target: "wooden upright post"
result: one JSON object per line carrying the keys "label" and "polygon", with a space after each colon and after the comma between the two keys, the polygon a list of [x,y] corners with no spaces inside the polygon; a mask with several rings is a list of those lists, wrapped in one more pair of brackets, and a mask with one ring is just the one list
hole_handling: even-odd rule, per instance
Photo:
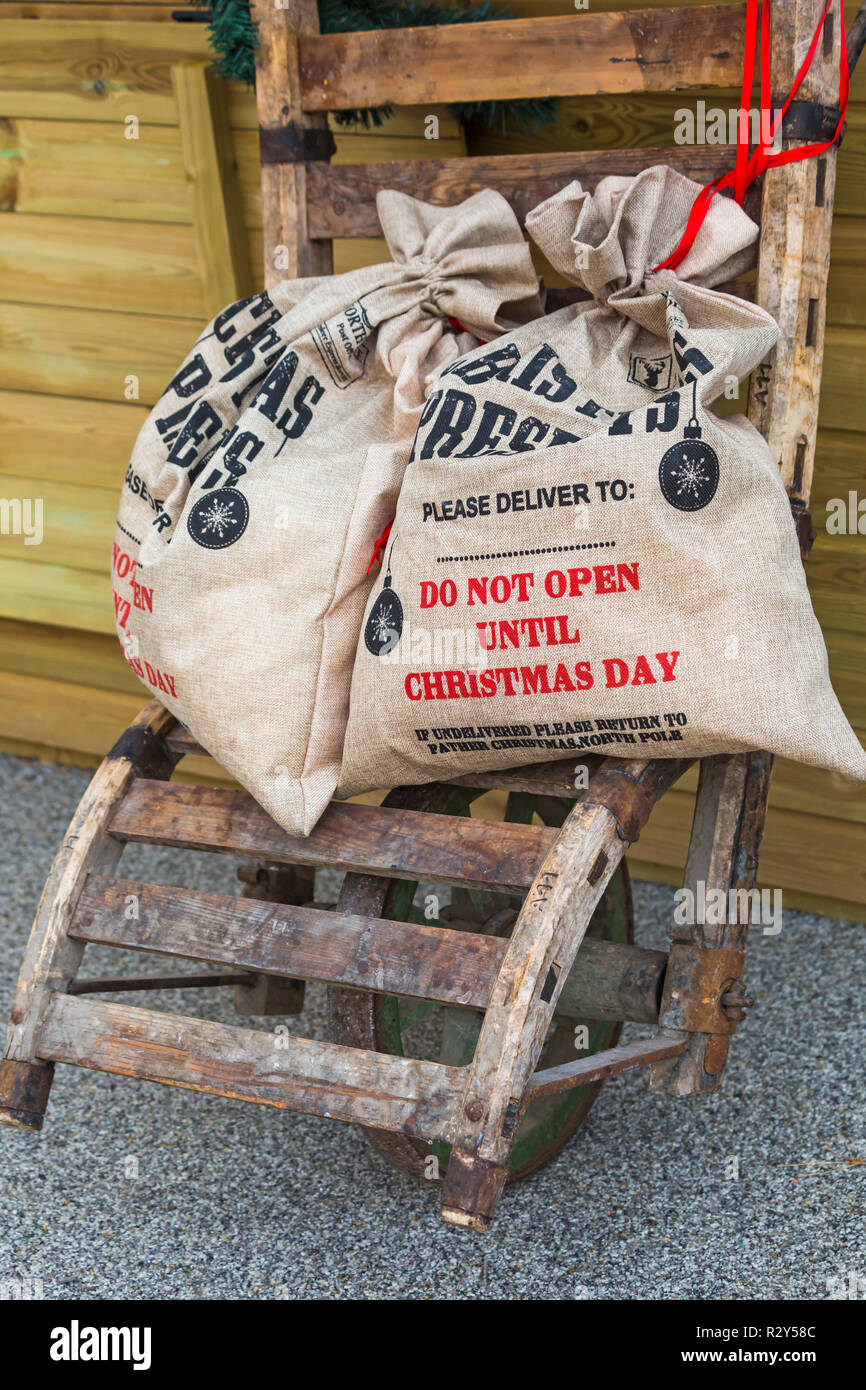
{"label": "wooden upright post", "polygon": [[[764,177],[756,302],[775,316],[780,328],[779,342],[770,357],[757,368],[750,382],[749,417],[766,438],[782,472],[802,540],[810,528],[807,510],[814,459],[820,391],[836,157],[835,147],[822,156],[769,169]],[[689,1039],[685,1054],[654,1067],[653,1087],[681,1095],[716,1091],[723,1079],[730,1035],[743,1011],[735,1002],[726,1008],[720,1002],[732,983],[742,979],[749,927],[735,918],[720,925],[701,923],[675,930],[661,1014],[664,1033]],[[744,890],[754,888],[772,764],[769,753],[709,758],[702,763],[685,885],[697,895],[698,889]],[[840,35],[838,14],[829,15],[812,65],[787,116],[781,142],[784,149],[831,139],[838,116]],[[813,37],[817,11],[810,0],[789,0],[773,12],[771,67],[774,111],[782,106]],[[759,654],[744,653],[744,660],[760,660]]]}
{"label": "wooden upright post", "polygon": [[306,163],[327,162],[334,147],[326,116],[305,114],[301,106],[298,35],[319,32],[317,0],[285,0],[282,8],[273,0],[253,0],[253,17],[259,30],[256,58],[256,90],[260,132],[265,271],[266,286],[288,279],[332,273],[331,241],[309,239],[307,218]]}
{"label": "wooden upright post", "polygon": [[[769,169],[764,180],[757,300],[779,322],[780,338],[772,356],[752,377],[748,414],[767,440],[778,462],[795,509],[807,507],[813,470],[822,372],[827,285],[837,154],[835,146],[821,156]],[[841,31],[838,12],[830,11],[814,59],[785,123],[784,148],[830,139],[838,117]],[[772,57],[774,108],[782,105],[813,36],[817,10],[808,0],[791,0],[773,14]]]}

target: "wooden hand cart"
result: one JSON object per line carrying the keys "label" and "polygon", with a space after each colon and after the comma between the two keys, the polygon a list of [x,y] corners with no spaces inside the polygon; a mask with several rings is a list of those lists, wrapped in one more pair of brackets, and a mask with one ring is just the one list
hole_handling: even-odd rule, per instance
{"label": "wooden hand cart", "polygon": [[[576,791],[573,760],[393,792],[382,806],[332,803],[309,839],[291,838],[243,792],[173,783],[172,771],[196,745],[156,703],[149,705],[106,757],[81,801],[45,887],[21,971],[0,1072],[0,1120],[34,1132],[41,1127],[55,1064],[61,1062],[353,1122],[389,1161],[423,1178],[442,1175],[442,1215],[456,1225],[485,1230],[504,1184],[556,1154],[582,1119],[604,1077],[648,1064],[653,1086],[675,1095],[705,1094],[722,1084],[729,1041],[745,1011],[746,922],[676,928],[669,953],[634,947],[624,853],[686,763],[589,758],[589,785]],[[270,279],[330,271],[332,237],[376,235],[375,191],[394,186],[447,205],[485,186],[499,187],[520,215],[575,176],[591,187],[599,177],[665,162],[703,183],[731,166],[731,150],[694,147],[330,167],[325,111],[369,105],[739,86],[746,6],[565,16],[468,26],[319,36],[314,0],[290,0],[287,9],[257,4],[265,243]],[[751,380],[749,412],[779,460],[805,550],[809,548],[808,498],[816,435],[836,158],[834,147],[820,158],[770,169],[752,209],[761,219],[756,298],[781,324],[780,344]],[[757,752],[702,761],[685,882],[727,892],[755,884],[771,767],[770,755]],[[122,988],[233,985],[239,1014],[299,1013],[305,978],[330,982],[331,1038],[326,1043],[274,1035],[93,998]],[[220,852],[246,861],[240,898],[161,887],[115,876],[129,840]],[[831,13],[815,61],[788,115],[786,145],[829,139],[836,125],[840,33]],[[207,962],[223,973],[93,982],[77,977],[86,942]],[[815,0],[782,0],[773,19],[773,92],[787,93],[818,19]],[[418,881],[454,885],[451,909],[431,922],[411,908]],[[314,866],[347,870],[335,911],[311,902]],[[491,787],[509,792],[505,822],[468,818],[471,801]],[[616,1046],[623,1019],[655,1025],[649,1040]],[[862,41],[862,11],[849,42],[852,67]],[[282,248],[281,272],[270,273],[275,248]]]}

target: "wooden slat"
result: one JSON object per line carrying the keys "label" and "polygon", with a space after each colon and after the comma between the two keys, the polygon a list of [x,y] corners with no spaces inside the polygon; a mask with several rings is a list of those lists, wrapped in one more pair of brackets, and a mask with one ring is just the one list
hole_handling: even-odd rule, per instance
{"label": "wooden slat", "polygon": [[626,1070],[675,1057],[685,1050],[685,1041],[660,1036],[641,1040],[535,1073],[528,1085],[529,1100],[560,1093],[578,1086],[600,1081]]}
{"label": "wooden slat", "polygon": [[48,215],[156,222],[187,223],[191,221],[188,192],[185,185],[180,136],[177,126],[140,125],[134,140],[115,124],[92,121],[15,119],[6,118],[0,126],[0,202],[5,211]]}
{"label": "wooden slat", "polygon": [[[80,899],[70,935],[79,940],[221,964],[283,977],[315,980],[480,1009],[485,1008],[506,943],[496,938],[434,926],[396,922],[343,912],[150,885],[142,882],[90,876]],[[137,917],[130,919],[125,910],[130,899],[136,902]]]}
{"label": "wooden slat", "polygon": [[[204,318],[185,319],[142,313],[121,313],[91,309],[0,302],[0,384],[7,389],[124,403],[129,377],[138,377],[139,402],[154,404],[202,331]],[[121,458],[119,469],[127,462]],[[136,307],[143,307],[138,297]]]}
{"label": "wooden slat", "polygon": [[0,554],[0,615],[58,627],[110,633],[114,632],[112,603],[107,565],[102,573],[74,568],[60,564],[38,563],[23,558],[23,545],[13,551],[10,546],[3,546],[7,554]]}
{"label": "wooden slat", "polygon": [[[133,140],[113,122],[5,118],[0,124],[0,206],[4,211],[70,217],[191,224],[192,215],[179,127],[142,122]],[[432,113],[407,108],[369,130],[335,126],[336,163],[353,163],[388,158],[458,157],[466,152],[462,130],[447,107],[435,107]],[[235,129],[224,143],[225,154],[235,153],[240,189],[240,212],[247,228],[262,228],[258,124],[251,95],[250,128]],[[423,137],[426,115],[435,114],[440,124],[439,138],[433,143]]]}
{"label": "wooden slat", "polygon": [[[866,303],[861,292],[866,272],[866,224],[862,218],[842,217],[836,214],[833,220],[830,269],[827,296],[827,324],[862,327],[866,324]],[[837,163],[837,176],[842,172]]]}
{"label": "wooden slat", "polygon": [[[250,983],[250,972],[289,979],[318,980],[349,988],[427,999],[477,1010],[485,1008],[507,943],[500,937],[481,935],[466,922],[455,928],[392,921],[365,914],[208,894],[91,874],[80,897],[69,935],[75,940],[237,968],[240,973],[230,977]],[[655,1022],[667,954],[591,938],[585,940],[559,1000],[558,1013],[565,1017]],[[135,989],[137,977],[73,982],[71,994]],[[224,975],[181,975],[153,978],[178,986],[226,983]]]}
{"label": "wooden slat", "polygon": [[95,697],[97,691],[118,691],[139,697],[140,704],[145,690],[128,665],[119,642],[114,635],[58,629],[47,625],[26,623],[8,619],[0,619],[0,672],[14,672],[20,675],[60,679],[92,687]]}
{"label": "wooden slat", "polygon": [[858,548],[866,555],[866,534],[846,538],[827,534],[824,529],[826,520],[825,509],[830,498],[847,498],[849,489],[859,490],[861,495],[866,476],[866,451],[862,437],[853,432],[839,432],[822,428],[818,434],[816,454],[816,467],[810,504],[818,535],[806,569],[808,579],[819,547],[827,542],[833,547],[851,545]]}
{"label": "wooden slat", "polygon": [[[861,217],[866,215],[866,107],[861,100],[860,104],[853,106],[849,105],[846,121],[846,132],[838,156],[838,175],[834,209],[836,215],[852,215]],[[866,67],[861,60],[856,73],[862,83],[866,78]]]}
{"label": "wooden slat", "polygon": [[52,20],[36,23],[29,19],[3,19],[0,43],[0,107],[5,117],[30,117],[114,122],[120,132],[125,115],[135,113],[141,122],[176,123],[176,111],[171,81],[171,66],[187,58],[204,62],[210,60],[205,25],[111,20]]}
{"label": "wooden slat", "polygon": [[[8,555],[28,563],[67,566],[82,570],[92,570],[104,576],[107,570],[115,528],[119,486],[110,489],[52,480],[31,479],[0,471],[0,497],[42,500],[42,530],[40,543],[24,545],[22,538],[3,537],[3,550]],[[118,485],[122,479],[122,461],[118,470]],[[32,528],[34,515],[31,509],[30,524]]]}
{"label": "wooden slat", "polygon": [[281,863],[303,863],[414,880],[418,879],[519,891],[528,887],[542,858],[556,839],[558,831],[544,827],[505,824],[349,803],[331,803],[308,838],[287,835],[247,793],[138,780],[112,820],[110,833],[122,839],[201,849]]}
{"label": "wooden slat", "polygon": [[177,4],[144,4],[137,0],[132,0],[128,3],[111,3],[106,0],[92,0],[88,3],[81,3],[76,0],[58,0],[54,3],[46,3],[42,0],[3,0],[0,4],[0,19],[18,18],[31,20],[36,19],[43,21],[64,20],[154,21],[171,22],[177,8]]}
{"label": "wooden slat", "polygon": [[147,416],[147,407],[134,403],[100,403],[68,397],[0,390],[0,436],[3,442],[2,458],[4,466],[27,478],[79,483],[112,490],[119,494],[126,463],[138,432]]}
{"label": "wooden slat", "polygon": [[172,75],[182,142],[185,173],[190,195],[206,313],[210,319],[228,304],[251,294],[253,284],[243,221],[238,179],[228,114],[226,85],[209,66],[188,63],[173,66]]}
{"label": "wooden slat", "polygon": [[[118,689],[103,689],[100,685],[77,683],[63,679],[63,653],[71,634],[55,632],[51,640],[59,662],[53,680],[0,669],[0,726],[3,749],[24,757],[47,759],[95,769],[104,754],[135,719],[148,695],[145,687],[139,684],[136,693],[124,693]],[[208,758],[194,758],[185,763],[181,775],[184,780],[228,780],[218,765]]]}
{"label": "wooden slat", "polygon": [[659,90],[672,88],[733,86],[740,81],[746,6],[733,5],[684,10],[656,10],[495,21],[489,23],[301,37],[301,98],[305,110],[321,111],[388,104],[421,105],[430,101],[451,102]]}
{"label": "wooden slat", "polygon": [[[798,812],[806,816],[812,816],[844,819],[866,824],[866,783],[851,780],[840,775],[778,757],[774,763],[770,802],[772,808]],[[697,788],[700,764],[694,764],[669,795],[676,799],[684,795],[693,796]]]}
{"label": "wooden slat", "polygon": [[147,698],[143,685],[137,694],[126,694],[111,690],[96,690],[92,687],[0,671],[0,726],[6,735],[20,741],[44,744],[46,754],[56,755],[58,750],[66,748],[88,753],[97,761],[132,722],[141,709],[143,699]]}
{"label": "wooden slat", "polygon": [[205,751],[191,733],[183,725],[178,725],[170,736],[172,749],[183,757],[193,755],[201,755]]}
{"label": "wooden slat", "polygon": [[[824,549],[822,554],[815,555],[814,566],[810,557],[809,576],[809,590],[814,610],[823,631],[830,655],[831,668],[834,664],[837,633],[846,633],[856,637],[862,655],[866,628],[866,549],[852,547],[847,550],[840,545]],[[861,680],[863,656],[861,655]],[[848,715],[853,719],[853,709]]]}
{"label": "wooden slat", "polygon": [[[770,812],[761,851],[758,886],[770,889],[783,888],[785,908],[796,906],[795,896],[811,896],[813,902],[837,885],[837,897],[846,899],[850,910],[842,914],[862,921],[866,907],[866,862],[863,855],[863,821],[821,816],[774,807]],[[639,870],[654,865],[663,869],[668,881],[678,881],[685,859],[695,799],[673,790],[660,802],[633,853]],[[827,776],[827,794],[831,795],[833,783]]]}
{"label": "wooden slat", "polygon": [[[554,120],[530,131],[474,125],[468,129],[468,152],[475,157],[525,152],[540,156],[556,151],[571,153],[577,150],[634,149],[671,144],[682,121],[682,111],[694,115],[701,93],[668,92],[589,96],[562,99],[558,102]],[[862,216],[866,208],[866,107],[862,103],[862,94],[866,87],[866,66],[859,64],[847,115],[846,129],[839,157],[840,177],[835,206],[836,216],[841,213]],[[706,110],[737,110],[741,96],[738,89],[708,91],[703,97]],[[734,167],[735,146],[728,145],[729,167]],[[853,100],[859,82],[861,90],[861,102]],[[756,93],[752,105],[759,104]]]}
{"label": "wooden slat", "polygon": [[[310,235],[315,238],[377,236],[380,231],[375,202],[377,192],[383,188],[397,189],[438,205],[455,205],[483,188],[494,187],[508,199],[522,223],[529,210],[577,177],[590,189],[608,174],[633,175],[656,163],[668,164],[703,185],[731,168],[731,150],[724,147],[696,147],[676,146],[656,149],[587,151],[379,162],[371,164],[333,165],[315,164],[308,167]],[[753,216],[759,212],[756,193],[747,207]]]}
{"label": "wooden slat", "polygon": [[448,1139],[453,1111],[463,1085],[460,1069],[271,1033],[67,995],[54,996],[37,1044],[40,1058],[49,1060],[349,1122],[370,1124],[424,1138]]}
{"label": "wooden slat", "polygon": [[106,310],[129,315],[129,324],[145,303],[147,311],[172,318],[205,320],[207,316],[193,227],[175,224],[160,226],[158,233],[150,223],[20,213],[3,218],[0,239],[0,299],[20,304],[60,306],[73,309]]}
{"label": "wooden slat", "polygon": [[866,433],[866,397],[862,383],[862,365],[866,357],[866,331],[861,328],[831,326],[827,328],[823,346],[824,381],[820,402],[820,419],[822,427],[842,431],[855,431],[860,434]]}

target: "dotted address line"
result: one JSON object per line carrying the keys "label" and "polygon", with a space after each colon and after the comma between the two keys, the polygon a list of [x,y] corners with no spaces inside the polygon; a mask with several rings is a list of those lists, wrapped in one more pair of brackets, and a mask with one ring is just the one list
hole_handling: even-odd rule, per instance
{"label": "dotted address line", "polygon": [[131,533],[119,522],[116,522],[117,526],[123,533],[126,536],[136,544],[140,546],[143,543]]}
{"label": "dotted address line", "polygon": [[462,560],[479,561],[503,558],[511,558],[587,549],[612,547],[616,545],[616,540],[558,545],[542,548],[490,553],[486,554],[437,557],[437,563],[448,563]]}

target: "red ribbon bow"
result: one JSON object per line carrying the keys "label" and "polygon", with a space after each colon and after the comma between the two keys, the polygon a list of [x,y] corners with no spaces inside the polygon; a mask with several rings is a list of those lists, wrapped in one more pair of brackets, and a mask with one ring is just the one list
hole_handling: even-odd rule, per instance
{"label": "red ribbon bow", "polygon": [[675,250],[663,261],[653,268],[653,272],[675,268],[688,253],[707,214],[712,198],[723,189],[734,188],[734,199],[742,205],[747,188],[769,168],[820,155],[833,146],[839,137],[845,120],[849,93],[848,59],[843,6],[839,5],[841,29],[839,96],[840,114],[833,137],[824,143],[799,146],[775,153],[768,152],[780,124],[794,99],[813,60],[833,0],[828,0],[818,23],[808,51],[778,118],[771,126],[770,29],[771,0],[763,0],[761,6],[761,45],[760,70],[761,104],[759,140],[756,150],[749,154],[748,115],[757,44],[759,0],[747,0],[745,49],[735,168],[702,188],[693,203],[683,235]]}

